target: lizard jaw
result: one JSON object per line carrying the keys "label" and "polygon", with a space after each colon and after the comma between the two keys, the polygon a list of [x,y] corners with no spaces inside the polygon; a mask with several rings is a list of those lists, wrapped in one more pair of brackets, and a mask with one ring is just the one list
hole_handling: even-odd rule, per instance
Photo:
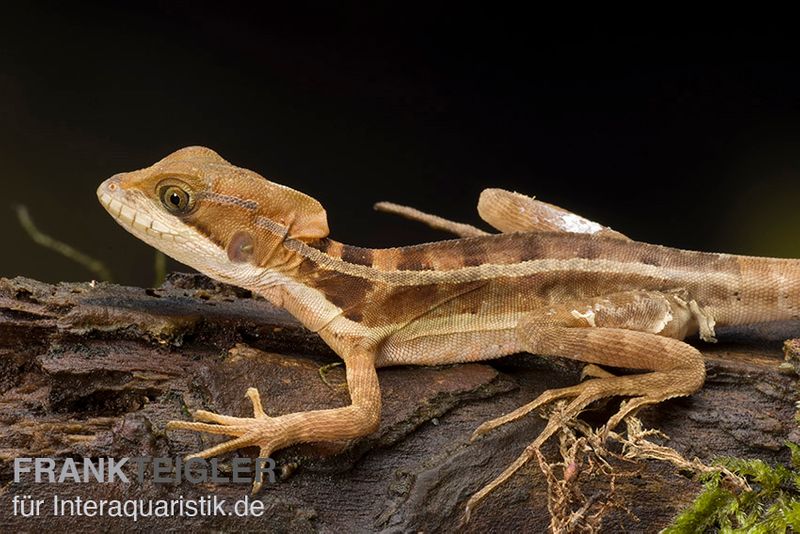
{"label": "lizard jaw", "polygon": [[118,176],[114,176],[101,183],[96,192],[98,199],[103,206],[116,221],[128,231],[141,238],[145,236],[162,240],[179,240],[181,236],[161,221],[148,214],[146,209],[141,206],[137,206],[135,200],[121,188]]}

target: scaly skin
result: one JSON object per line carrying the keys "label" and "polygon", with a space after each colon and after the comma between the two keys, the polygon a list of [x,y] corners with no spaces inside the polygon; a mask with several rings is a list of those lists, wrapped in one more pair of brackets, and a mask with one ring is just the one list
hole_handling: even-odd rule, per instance
{"label": "scaly skin", "polygon": [[[520,352],[568,357],[588,363],[643,370],[639,375],[597,377],[575,386],[546,392],[527,406],[480,426],[473,438],[555,400],[571,399],[564,416],[574,417],[593,400],[616,395],[633,397],[608,423],[609,430],[636,408],[698,391],[706,377],[701,354],[681,339],[697,332],[703,340],[714,341],[714,326],[800,318],[800,261],[684,251],[632,241],[625,236],[555,206],[498,189],[485,190],[478,207],[482,218],[504,234],[493,234],[391,204],[383,208],[471,237],[393,249],[363,249],[329,240],[325,210],[314,199],[230,164],[208,148],[190,147],[175,152],[149,168],[110,177],[98,189],[98,198],[115,219],[131,233],[172,257],[216,279],[250,289],[287,310],[324,339],[346,363],[351,406],[269,417],[264,414],[256,389],[247,390],[255,411],[254,418],[237,418],[201,411],[194,414],[198,422],[171,421],[169,427],[230,435],[236,439],[193,455],[207,457],[252,444],[260,447],[262,456],[298,442],[356,438],[376,430],[381,413],[376,367],[405,364],[433,365],[489,359]],[[467,513],[535,454],[536,449],[560,427],[553,419],[519,459],[467,502]]]}

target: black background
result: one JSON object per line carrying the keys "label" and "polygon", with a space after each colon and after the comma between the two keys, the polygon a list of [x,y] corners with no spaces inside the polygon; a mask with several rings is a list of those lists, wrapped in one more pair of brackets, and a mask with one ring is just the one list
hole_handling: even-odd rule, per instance
{"label": "black background", "polygon": [[117,172],[147,166],[179,147],[200,143],[215,149],[226,159],[314,196],[327,208],[333,238],[352,244],[382,247],[442,238],[444,234],[370,210],[374,200],[393,200],[476,224],[475,202],[482,187],[502,187],[533,194],[643,240],[687,248],[800,258],[800,179],[800,75],[794,27],[783,31],[771,25],[684,23],[695,18],[681,12],[674,23],[654,13],[583,13],[576,4],[571,13],[399,2],[328,7],[323,4],[162,2],[119,4],[30,4],[22,9],[4,8],[0,51],[0,276],[24,275],[47,280],[86,280],[92,274],[30,241],[18,227],[12,206],[25,203],[42,229],[108,262],[120,282],[148,285],[152,279],[152,251],[115,224],[97,202],[94,191],[101,180]]}

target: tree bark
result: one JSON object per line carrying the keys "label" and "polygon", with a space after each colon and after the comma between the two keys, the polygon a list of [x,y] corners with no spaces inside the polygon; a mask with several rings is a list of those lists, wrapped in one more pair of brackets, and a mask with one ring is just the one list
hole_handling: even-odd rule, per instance
{"label": "tree bark", "polygon": [[[219,284],[198,275],[172,275],[164,286],[153,290],[102,284],[46,284],[23,278],[0,281],[0,524],[19,530],[69,529],[73,531],[178,529],[261,530],[293,532],[372,531],[447,531],[458,527],[466,499],[501,472],[541,430],[545,421],[535,413],[470,444],[469,437],[478,424],[512,410],[548,389],[577,383],[580,367],[571,362],[520,355],[484,364],[391,368],[378,371],[383,395],[382,423],[377,433],[349,443],[300,445],[274,454],[283,478],[251,497],[249,485],[231,483],[159,484],[150,473],[142,482],[36,483],[31,473],[14,482],[14,458],[27,457],[91,458],[180,457],[223,441],[222,437],[183,431],[164,432],[164,424],[200,408],[248,418],[253,413],[244,391],[257,386],[269,416],[348,404],[343,368],[319,369],[338,360],[328,347],[284,312],[242,290]],[[640,411],[644,424],[668,434],[667,444],[686,457],[707,461],[721,455],[761,458],[770,463],[788,461],[784,442],[795,430],[795,377],[780,369],[782,340],[798,331],[796,323],[722,333],[723,343],[700,346],[707,358],[708,380],[700,393]],[[664,527],[702,489],[700,484],[668,464],[650,460],[614,463],[620,472],[611,489],[603,477],[575,475],[585,498],[613,502],[602,515],[603,529],[654,532]],[[54,515],[52,499],[197,499],[211,494],[231,504],[246,497],[264,502],[262,516],[129,517]],[[534,461],[488,498],[463,530],[473,532],[506,530],[540,532],[549,526],[546,479]],[[12,505],[13,496],[44,500],[38,518],[23,517]],[[596,427],[614,411],[614,402],[585,416]],[[543,449],[548,458],[556,461],[556,442]],[[221,471],[228,474],[230,454],[221,463]],[[799,354],[797,345],[787,344],[786,353]],[[254,456],[258,451],[245,448],[238,456]]]}

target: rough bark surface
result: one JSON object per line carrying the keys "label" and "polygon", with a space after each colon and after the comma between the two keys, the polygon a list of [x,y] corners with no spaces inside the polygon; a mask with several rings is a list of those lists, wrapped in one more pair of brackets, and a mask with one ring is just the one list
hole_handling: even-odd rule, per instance
{"label": "rough bark surface", "polygon": [[[163,287],[151,290],[102,284],[46,284],[23,278],[0,279],[0,523],[13,530],[132,531],[160,529],[267,530],[280,532],[449,531],[458,526],[466,499],[510,463],[543,427],[544,420],[535,414],[470,444],[467,438],[480,423],[516,408],[549,388],[572,384],[579,380],[579,367],[569,362],[518,355],[492,363],[383,369],[379,373],[384,402],[381,427],[375,434],[351,443],[297,446],[274,455],[285,477],[252,498],[265,502],[263,517],[169,517],[149,518],[53,516],[52,497],[95,499],[185,499],[214,495],[231,503],[250,494],[243,484],[156,484],[150,477],[142,483],[35,483],[31,477],[14,482],[14,457],[179,457],[223,440],[219,437],[182,431],[163,431],[166,420],[187,418],[190,411],[201,408],[239,416],[252,415],[245,389],[257,386],[269,415],[344,405],[348,402],[342,367],[333,367],[322,380],[318,369],[337,360],[324,343],[283,312],[243,291],[194,275],[173,275]],[[671,439],[666,443],[687,457],[708,460],[720,455],[761,458],[772,463],[788,460],[784,442],[795,430],[795,377],[781,369],[781,340],[799,332],[796,323],[729,333],[720,345],[701,345],[707,359],[708,378],[704,389],[691,397],[669,401],[640,412],[646,426],[663,430]],[[665,463],[620,463],[611,506],[603,516],[603,529],[654,532],[664,527],[700,491],[700,484]],[[467,532],[512,531],[543,532],[549,524],[546,483],[537,465],[530,465],[489,498],[463,530]],[[45,499],[39,518],[26,518],[13,514],[12,499],[14,495]],[[580,480],[582,494],[592,498],[607,498],[608,480]],[[598,424],[613,411],[613,403],[585,416]],[[785,344],[787,357],[798,354],[797,342]],[[555,461],[553,443],[544,450]],[[246,449],[238,454],[254,456],[257,451]]]}

